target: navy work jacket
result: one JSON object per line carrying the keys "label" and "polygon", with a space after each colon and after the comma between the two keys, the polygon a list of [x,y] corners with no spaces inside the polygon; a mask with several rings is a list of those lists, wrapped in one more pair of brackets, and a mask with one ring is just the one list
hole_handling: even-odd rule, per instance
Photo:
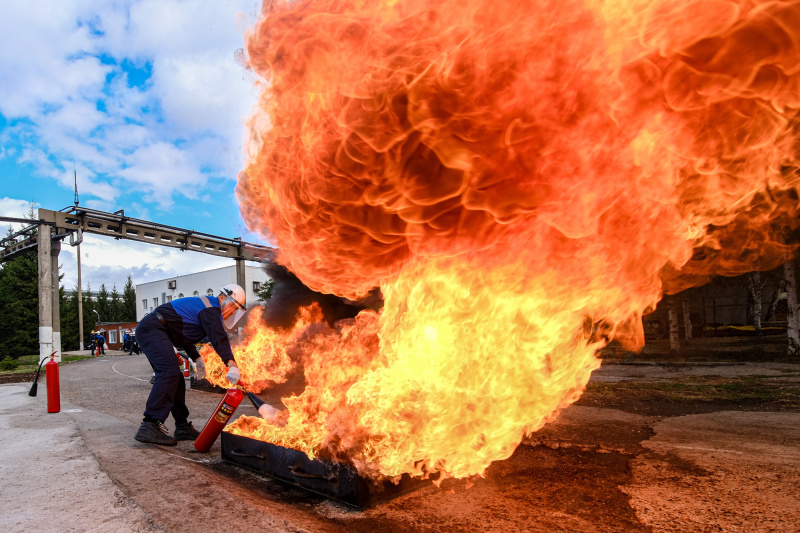
{"label": "navy work jacket", "polygon": [[203,297],[185,297],[163,304],[156,309],[160,315],[164,317],[169,335],[175,346],[182,347],[193,361],[200,357],[194,345],[207,337],[217,353],[225,363],[234,359],[228,336],[223,325],[221,310],[217,296],[204,297],[211,305],[207,308]]}

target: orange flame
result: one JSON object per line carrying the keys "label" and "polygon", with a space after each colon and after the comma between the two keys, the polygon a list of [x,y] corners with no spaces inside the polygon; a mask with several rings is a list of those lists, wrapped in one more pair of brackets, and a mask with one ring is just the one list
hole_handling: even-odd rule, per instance
{"label": "orange flame", "polygon": [[603,321],[611,338],[624,338],[633,348],[643,345],[640,314],[662,296],[705,281],[709,276],[777,267],[794,248],[782,243],[785,230],[797,226],[797,112],[800,102],[800,1],[666,0],[471,0],[303,0],[266,2],[263,17],[248,34],[249,65],[263,80],[259,111],[251,118],[248,162],[236,189],[247,226],[280,245],[280,260],[313,289],[356,299],[379,285],[386,299],[383,314],[363,313],[338,333],[321,334],[305,346],[306,392],[284,401],[289,409],[279,425],[243,417],[231,429],[284,445],[351,461],[364,473],[380,475],[437,471],[459,477],[482,473],[491,461],[509,456],[525,434],[537,429],[578,398],[598,362],[587,326]]}
{"label": "orange flame", "polygon": [[[287,331],[270,329],[262,327],[262,307],[255,307],[250,311],[243,335],[244,339],[242,343],[232,347],[234,356],[241,373],[240,384],[250,392],[259,392],[272,385],[286,382],[286,376],[296,367],[295,358],[291,357],[295,346],[300,340],[307,326],[322,321],[322,313],[318,306],[311,306],[300,313],[293,328]],[[228,369],[219,356],[209,344],[199,352],[206,366],[206,379],[214,385],[226,388],[231,386],[226,377]]]}

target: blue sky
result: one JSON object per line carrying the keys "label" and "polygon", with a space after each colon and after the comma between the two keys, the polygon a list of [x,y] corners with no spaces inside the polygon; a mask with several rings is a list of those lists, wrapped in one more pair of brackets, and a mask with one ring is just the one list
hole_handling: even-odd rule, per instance
{"label": "blue sky", "polygon": [[[73,204],[73,168],[77,171],[80,205],[107,211],[125,210],[126,215],[227,237],[240,237],[252,242],[262,242],[248,232],[240,218],[234,192],[237,174],[243,164],[242,148],[245,122],[258,96],[253,75],[236,62],[236,51],[244,47],[244,31],[254,22],[261,5],[257,0],[236,1],[200,0],[82,1],[35,2],[6,0],[0,3],[0,31],[4,37],[0,58],[0,216],[21,216],[32,202],[36,207],[57,210]],[[226,260],[195,253],[89,236],[82,247],[83,284],[121,286],[129,272],[137,283],[226,265]],[[77,283],[75,250],[65,245],[60,258],[67,288]]]}

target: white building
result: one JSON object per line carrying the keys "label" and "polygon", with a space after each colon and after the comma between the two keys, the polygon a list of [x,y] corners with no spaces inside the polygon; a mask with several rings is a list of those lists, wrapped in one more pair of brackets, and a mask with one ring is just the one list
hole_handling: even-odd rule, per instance
{"label": "white building", "polygon": [[[161,304],[183,297],[207,295],[214,296],[218,295],[222,287],[231,283],[236,283],[236,274],[235,265],[181,276],[172,277],[157,281],[136,285],[137,309],[137,322]],[[258,300],[257,292],[263,283],[270,279],[261,266],[255,266],[245,265],[245,288],[248,309],[252,308]]]}

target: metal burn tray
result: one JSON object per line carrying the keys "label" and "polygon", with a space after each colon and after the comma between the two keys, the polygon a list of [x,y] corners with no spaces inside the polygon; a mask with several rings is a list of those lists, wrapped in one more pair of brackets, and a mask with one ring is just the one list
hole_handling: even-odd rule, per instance
{"label": "metal burn tray", "polygon": [[378,482],[359,476],[356,469],[350,465],[338,464],[316,459],[310,459],[304,452],[234,434],[223,432],[221,436],[222,459],[242,467],[351,506],[367,508],[428,485],[430,481],[411,477],[405,473],[398,484],[388,481]]}

